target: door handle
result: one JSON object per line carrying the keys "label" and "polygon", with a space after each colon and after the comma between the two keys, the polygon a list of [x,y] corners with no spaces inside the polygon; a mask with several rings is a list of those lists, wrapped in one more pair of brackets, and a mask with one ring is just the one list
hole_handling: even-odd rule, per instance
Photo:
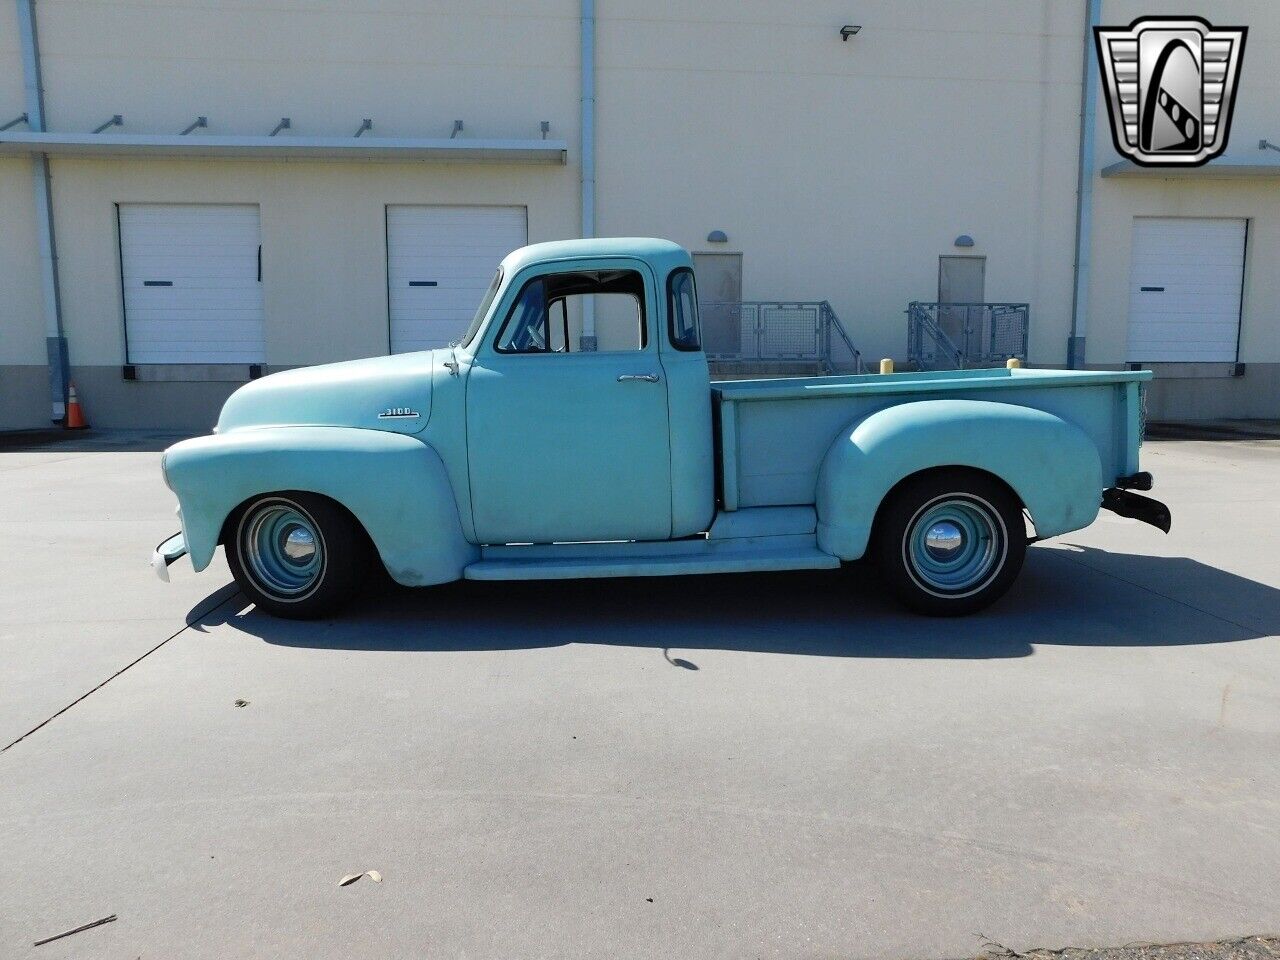
{"label": "door handle", "polygon": [[636,381],[642,381],[650,383],[656,383],[660,381],[659,375],[651,374],[623,374],[618,376],[617,382]]}

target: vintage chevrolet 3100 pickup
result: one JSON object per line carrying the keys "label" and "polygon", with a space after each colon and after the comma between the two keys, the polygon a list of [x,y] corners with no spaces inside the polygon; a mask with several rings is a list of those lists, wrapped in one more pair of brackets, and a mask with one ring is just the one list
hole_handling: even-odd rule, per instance
{"label": "vintage chevrolet 3100 pickup", "polygon": [[[309,618],[335,610],[380,566],[400,584],[425,586],[449,581],[675,575],[831,568],[867,556],[903,602],[922,613],[959,614],[981,609],[1004,593],[1020,570],[1028,543],[1088,526],[1102,507],[1169,529],[1165,506],[1130,491],[1150,488],[1151,475],[1139,472],[1140,386],[1150,373],[999,369],[712,382],[700,343],[695,279],[689,254],[674,243],[647,239],[591,239],[532,245],[507,256],[462,340],[449,348],[285,371],[249,383],[227,399],[214,434],[181,442],[165,451],[162,472],[179,501],[182,531],[156,548],[152,564],[165,580],[169,563],[188,553],[195,570],[204,569],[221,543],[237,583],[260,608],[284,617]],[[582,351],[583,332],[594,330],[599,349]]]}

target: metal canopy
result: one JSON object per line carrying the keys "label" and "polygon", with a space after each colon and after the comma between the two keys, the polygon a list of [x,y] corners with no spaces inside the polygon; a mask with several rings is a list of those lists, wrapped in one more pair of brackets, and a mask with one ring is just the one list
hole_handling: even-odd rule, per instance
{"label": "metal canopy", "polygon": [[1280,157],[1275,163],[1261,158],[1228,157],[1223,156],[1198,167],[1144,167],[1127,160],[1108,165],[1101,170],[1101,176],[1105,178],[1185,179],[1234,179],[1280,177]]}
{"label": "metal canopy", "polygon": [[0,155],[45,154],[52,156],[296,159],[379,160],[425,160],[506,163],[566,164],[566,141],[537,139],[526,140],[354,137],[242,136],[115,134],[24,132],[10,130],[0,132]]}

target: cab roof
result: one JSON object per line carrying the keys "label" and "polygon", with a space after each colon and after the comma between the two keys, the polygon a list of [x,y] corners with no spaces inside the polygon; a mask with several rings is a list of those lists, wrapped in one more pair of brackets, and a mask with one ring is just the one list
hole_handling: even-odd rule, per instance
{"label": "cab roof", "polygon": [[624,256],[645,261],[653,267],[660,277],[678,267],[693,267],[692,257],[684,248],[673,242],[660,238],[589,238],[537,243],[515,250],[502,260],[503,272],[509,276],[531,265],[558,260]]}

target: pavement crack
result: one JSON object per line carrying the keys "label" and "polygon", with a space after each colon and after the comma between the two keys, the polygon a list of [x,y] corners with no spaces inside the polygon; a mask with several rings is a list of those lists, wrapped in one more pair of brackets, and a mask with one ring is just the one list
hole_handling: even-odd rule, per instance
{"label": "pavement crack", "polygon": [[182,627],[74,700],[66,705],[7,745],[0,749],[0,753],[4,753],[44,727],[132,668],[180,635],[198,624],[204,619],[239,596],[239,592],[234,590],[212,606],[187,620]]}

